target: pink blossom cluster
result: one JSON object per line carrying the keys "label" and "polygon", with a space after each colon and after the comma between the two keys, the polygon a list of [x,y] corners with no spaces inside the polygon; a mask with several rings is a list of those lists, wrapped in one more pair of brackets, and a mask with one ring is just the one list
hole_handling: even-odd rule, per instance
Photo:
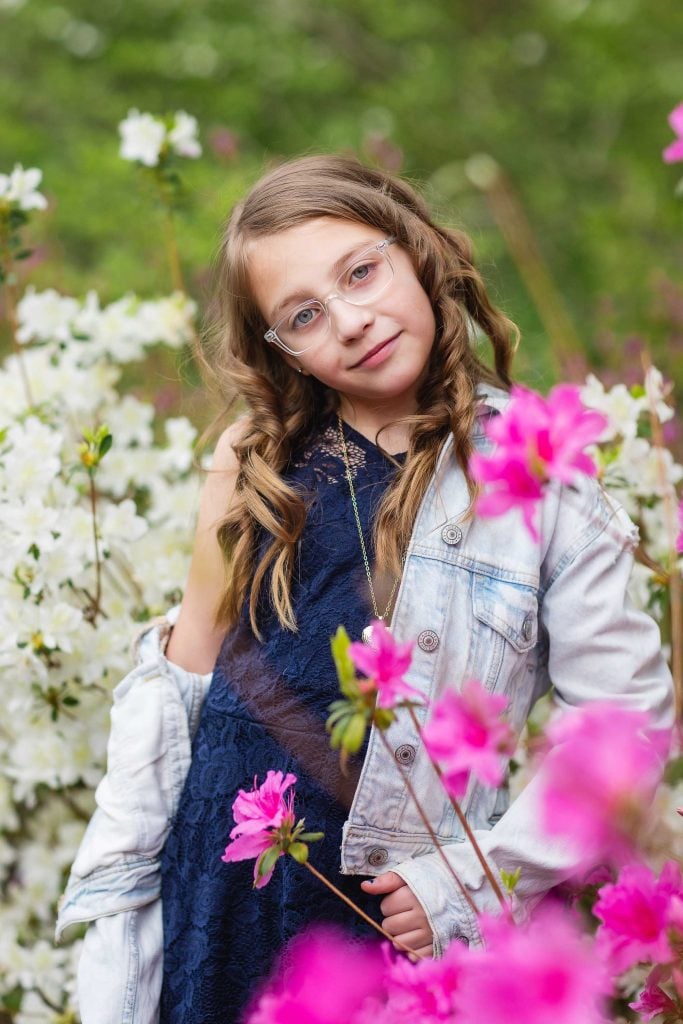
{"label": "pink blossom cluster", "polygon": [[551,836],[560,836],[573,851],[577,864],[588,868],[602,862],[623,863],[634,857],[641,832],[648,820],[653,796],[660,781],[670,739],[669,732],[654,733],[648,730],[648,715],[607,702],[598,702],[570,711],[548,728],[546,734],[552,746],[539,774],[538,785],[544,829]]}
{"label": "pink blossom cluster", "polygon": [[430,755],[442,768],[444,783],[449,793],[457,799],[464,796],[471,771],[484,785],[499,786],[504,780],[506,760],[515,750],[515,736],[509,724],[500,717],[508,702],[504,696],[491,694],[477,681],[469,680],[464,684],[460,693],[450,690],[432,707],[432,714],[422,733],[424,745]]}
{"label": "pink blossom cluster", "polygon": [[[259,787],[255,778],[253,791],[240,790],[233,804],[233,815],[236,823],[230,834],[231,841],[221,858],[225,862],[232,862],[255,858],[254,873],[254,886],[260,889],[267,884],[273,874],[274,864],[264,875],[259,875],[260,858],[269,850],[277,846],[280,841],[280,831],[283,827],[291,829],[294,825],[293,791],[285,796],[286,791],[297,781],[295,774],[269,770],[263,784]],[[280,850],[280,857],[285,850]]]}
{"label": "pink blossom cluster", "polygon": [[349,646],[349,655],[356,669],[364,673],[367,679],[361,686],[364,691],[377,690],[377,706],[381,708],[390,708],[402,698],[422,701],[422,695],[405,681],[405,675],[411,665],[413,642],[400,643],[395,640],[389,630],[381,619],[375,619],[371,625],[371,642],[367,644],[355,642]]}
{"label": "pink blossom cluster", "polygon": [[262,992],[246,1024],[396,1024],[397,1020],[425,1024],[482,1024],[598,1024],[604,1024],[604,998],[611,986],[603,966],[595,956],[591,940],[581,934],[577,924],[562,914],[546,912],[521,927],[502,917],[483,920],[486,946],[472,951],[456,941],[450,944],[441,960],[424,960],[412,965],[406,958],[395,959],[385,948],[383,957],[377,955],[378,944],[353,945],[339,933],[324,929],[300,938],[286,956],[287,969]]}
{"label": "pink blossom cluster", "polygon": [[571,486],[581,472],[592,477],[597,473],[594,462],[584,451],[585,447],[598,441],[608,422],[601,413],[587,410],[581,401],[579,388],[569,385],[557,385],[546,398],[524,387],[512,387],[510,404],[503,413],[491,419],[486,429],[487,437],[496,444],[491,455],[472,454],[470,466],[474,479],[486,488],[476,501],[476,511],[482,517],[500,516],[513,508],[520,509],[525,523],[534,541],[539,535],[534,519],[545,485],[552,479]]}
{"label": "pink blossom cluster", "polygon": [[663,158],[665,162],[670,163],[683,161],[683,103],[677,106],[671,113],[668,119],[670,125],[676,136],[675,141],[670,144],[663,152]]}

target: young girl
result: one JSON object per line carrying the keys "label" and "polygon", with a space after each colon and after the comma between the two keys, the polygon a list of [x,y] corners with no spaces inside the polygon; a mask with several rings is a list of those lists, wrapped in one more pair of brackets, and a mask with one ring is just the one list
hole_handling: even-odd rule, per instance
{"label": "young girl", "polygon": [[[636,531],[588,478],[572,489],[551,486],[542,505],[540,541],[532,541],[515,511],[494,520],[473,516],[469,456],[486,445],[484,423],[506,406],[516,329],[489,301],[465,235],[434,225],[424,203],[405,182],[341,157],[309,157],[284,164],[263,177],[233,212],[223,241],[215,320],[205,358],[229,402],[238,396],[247,410],[220,438],[203,494],[190,575],[177,622],[156,627],[143,637],[138,667],[116,690],[107,775],[98,789],[98,808],[80,850],[60,912],[59,933],[73,921],[90,921],[79,974],[83,1023],[112,1021],[199,1024],[236,1022],[287,940],[313,921],[338,921],[358,936],[372,931],[290,857],[281,859],[267,888],[253,890],[251,862],[224,864],[234,797],[273,769],[298,775],[296,814],[326,838],[311,848],[311,861],[415,954],[439,956],[451,940],[479,942],[476,919],[436,853],[385,749],[373,733],[345,777],[330,749],[323,724],[337,687],[328,641],[340,623],[358,640],[372,618],[384,617],[398,641],[416,641],[409,682],[429,699],[471,677],[507,696],[511,723],[520,731],[535,700],[553,684],[559,704],[580,704],[599,697],[651,712],[655,726],[671,725],[671,685],[654,622],[631,607],[626,592]],[[538,832],[533,782],[508,811],[506,794],[471,784],[465,812],[494,868],[522,872],[516,895],[522,910],[573,869],[567,851]],[[448,857],[479,909],[495,910],[495,898],[425,758],[410,719],[401,715],[388,734],[396,761],[410,776]],[[472,339],[476,328],[491,340],[493,370],[479,357]]]}

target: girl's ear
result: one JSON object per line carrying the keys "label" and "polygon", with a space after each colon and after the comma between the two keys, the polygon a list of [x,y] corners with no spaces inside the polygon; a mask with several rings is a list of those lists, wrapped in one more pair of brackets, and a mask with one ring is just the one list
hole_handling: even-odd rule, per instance
{"label": "girl's ear", "polygon": [[278,354],[293,370],[306,376],[311,376],[310,372],[302,367],[297,357],[285,351],[278,346],[277,349]]}

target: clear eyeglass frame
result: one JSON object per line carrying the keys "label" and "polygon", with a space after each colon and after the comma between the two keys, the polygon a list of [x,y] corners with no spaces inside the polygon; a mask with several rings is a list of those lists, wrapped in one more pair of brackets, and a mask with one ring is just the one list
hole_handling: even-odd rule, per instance
{"label": "clear eyeglass frame", "polygon": [[[396,241],[396,237],[388,237],[357,254],[340,273],[335,283],[335,290],[323,300],[312,298],[298,305],[281,317],[274,326],[270,327],[263,336],[265,341],[278,346],[290,355],[298,356],[313,348],[324,338],[328,336],[331,324],[328,305],[332,299],[338,299],[354,306],[367,306],[389,287],[395,277],[395,269],[387,251],[388,247]],[[379,252],[392,272],[378,289],[363,297],[359,302],[345,294],[341,282],[349,270],[361,264],[365,258],[375,251]],[[287,345],[278,335],[278,331],[286,321],[298,313],[311,307],[318,308],[325,314],[326,322],[325,330],[306,346],[294,349]]]}

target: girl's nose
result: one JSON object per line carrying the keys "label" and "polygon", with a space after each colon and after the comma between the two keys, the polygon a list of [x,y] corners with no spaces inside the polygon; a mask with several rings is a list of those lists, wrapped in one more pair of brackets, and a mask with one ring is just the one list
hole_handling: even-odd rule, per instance
{"label": "girl's nose", "polygon": [[350,304],[340,297],[335,296],[329,303],[328,310],[332,328],[341,340],[351,340],[361,335],[374,319],[374,314],[371,306],[361,306]]}

